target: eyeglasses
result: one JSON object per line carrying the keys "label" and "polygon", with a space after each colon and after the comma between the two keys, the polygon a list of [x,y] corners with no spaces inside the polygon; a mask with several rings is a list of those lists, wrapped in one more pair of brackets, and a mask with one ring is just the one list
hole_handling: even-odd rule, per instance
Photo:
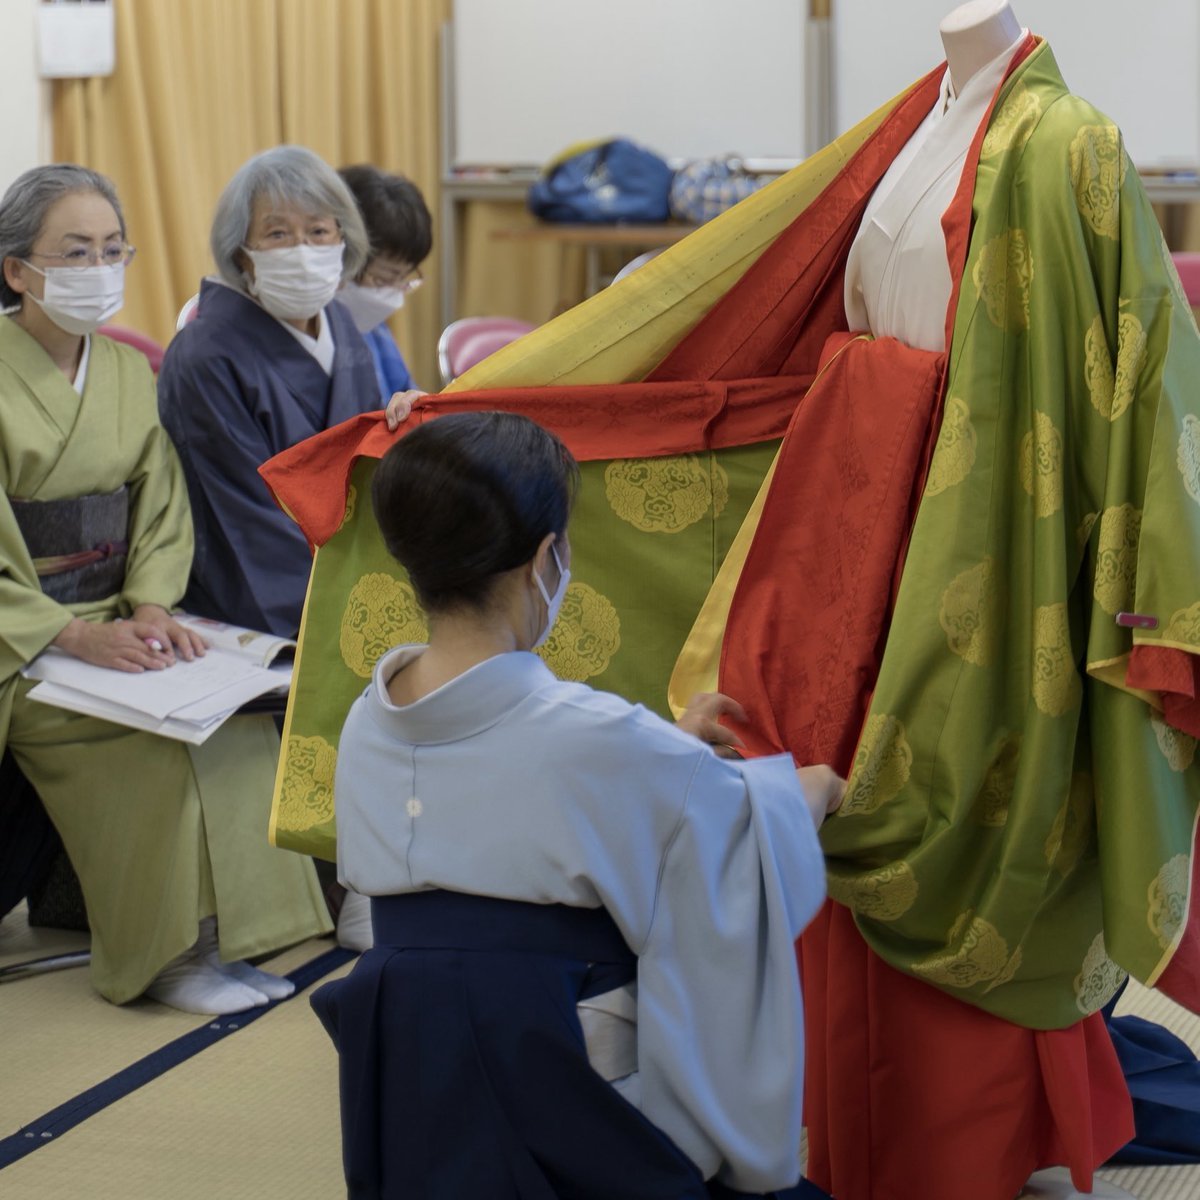
{"label": "eyeglasses", "polygon": [[396,289],[406,294],[419,288],[425,281],[419,267],[408,272],[383,270],[370,266],[360,279],[361,284],[367,287]]}
{"label": "eyeglasses", "polygon": [[136,248],[126,243],[110,243],[98,250],[81,246],[75,247],[63,254],[54,254],[31,251],[28,257],[42,259],[72,267],[129,265],[136,253]]}

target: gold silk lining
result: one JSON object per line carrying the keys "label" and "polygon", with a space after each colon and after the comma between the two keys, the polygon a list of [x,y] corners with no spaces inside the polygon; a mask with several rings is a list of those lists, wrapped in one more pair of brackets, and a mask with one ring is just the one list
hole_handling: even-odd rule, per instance
{"label": "gold silk lining", "polygon": [[778,462],[777,452],[750,509],[721,566],[679,655],[668,686],[668,703],[676,719],[682,715],[692,697],[698,693],[718,691],[720,656],[733,597],[760,521]]}

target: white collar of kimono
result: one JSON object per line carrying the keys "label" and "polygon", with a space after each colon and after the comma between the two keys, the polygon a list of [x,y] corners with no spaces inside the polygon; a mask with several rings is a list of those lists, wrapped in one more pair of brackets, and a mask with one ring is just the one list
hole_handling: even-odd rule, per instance
{"label": "white collar of kimono", "polygon": [[335,348],[331,327],[326,311],[322,310],[318,315],[318,336],[314,338],[288,322],[280,320],[279,324],[299,342],[316,360],[327,375],[332,375]]}
{"label": "white collar of kimono", "polygon": [[372,717],[398,739],[413,745],[454,742],[473,736],[505,719],[529,694],[555,681],[555,677],[538,655],[520,651],[503,653],[483,661],[412,704],[397,707],[386,692],[389,680],[428,648],[424,645],[403,645],[388,652],[378,661],[368,693]]}
{"label": "white collar of kimono", "polygon": [[85,335],[83,339],[83,346],[80,359],[73,382],[73,386],[77,393],[82,396],[85,387],[91,348],[91,335]]}
{"label": "white collar of kimono", "polygon": [[915,210],[923,193],[955,166],[960,168],[955,175],[955,183],[972,141],[1002,80],[1016,47],[1029,35],[1023,28],[1018,40],[974,74],[960,93],[955,96],[948,67],[944,72],[937,102],[885,175],[869,202],[864,222],[874,217],[884,228],[893,227],[901,216],[906,216]]}
{"label": "white collar of kimono", "polygon": [[[317,361],[327,376],[332,376],[335,347],[331,324],[328,319],[325,309],[318,314],[318,336],[314,338],[296,328],[292,325],[272,316],[275,320],[305,348]],[[209,275],[206,279],[223,286],[227,287],[257,304],[258,300],[242,289],[235,287],[219,275]]]}

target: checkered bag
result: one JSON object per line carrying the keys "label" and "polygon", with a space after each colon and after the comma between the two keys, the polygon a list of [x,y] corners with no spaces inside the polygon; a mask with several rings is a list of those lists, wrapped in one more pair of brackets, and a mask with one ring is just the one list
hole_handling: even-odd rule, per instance
{"label": "checkered bag", "polygon": [[702,223],[720,214],[765,184],[769,177],[752,174],[746,171],[740,159],[733,156],[693,160],[675,173],[670,192],[671,215],[676,219],[696,223]]}

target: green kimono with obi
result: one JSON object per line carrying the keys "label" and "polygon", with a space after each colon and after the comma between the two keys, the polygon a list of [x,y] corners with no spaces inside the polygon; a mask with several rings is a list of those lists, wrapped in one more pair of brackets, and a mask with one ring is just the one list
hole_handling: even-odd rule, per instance
{"label": "green kimono with obi", "polygon": [[[217,914],[222,957],[228,960],[262,954],[330,928],[311,864],[267,844],[266,828],[278,742],[270,717],[234,718],[199,748],[29,701],[32,685],[18,674],[76,615],[97,622],[130,615],[139,604],[175,605],[184,591],[193,550],[190,514],[181,468],[158,419],[153,377],[140,352],[93,335],[81,396],[36,341],[7,316],[0,319],[0,750],[7,746],[45,804],[80,878],[92,931],[92,979],[100,993],[117,1003],[139,995],[163,966],[195,941],[200,918]],[[47,501],[112,492],[124,486],[129,490],[128,556],[122,592],[94,602],[64,605],[44,595],[10,501]]]}

